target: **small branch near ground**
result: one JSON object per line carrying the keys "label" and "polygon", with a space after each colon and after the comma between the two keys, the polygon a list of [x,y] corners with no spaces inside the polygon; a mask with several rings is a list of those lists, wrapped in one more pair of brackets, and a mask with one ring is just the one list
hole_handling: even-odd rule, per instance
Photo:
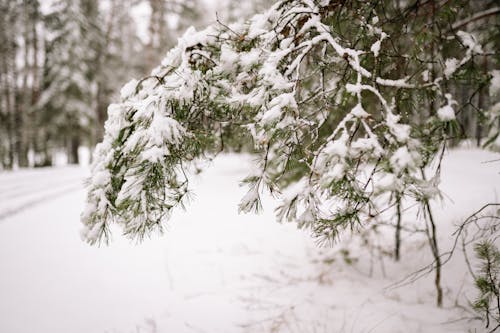
{"label": "small branch near ground", "polygon": [[[439,255],[440,263],[441,267],[450,261],[458,245],[460,237],[465,231],[470,224],[475,224],[479,221],[485,218],[500,220],[500,215],[496,214],[488,215],[480,215],[489,208],[500,208],[500,203],[487,203],[475,212],[465,219],[463,223],[459,225],[453,235],[455,238],[451,249],[450,250]],[[411,284],[417,280],[430,273],[435,270],[437,265],[435,257],[434,260],[430,263],[413,272],[402,279],[386,287],[385,290],[390,290]],[[465,246],[471,243],[469,242],[464,242]]]}

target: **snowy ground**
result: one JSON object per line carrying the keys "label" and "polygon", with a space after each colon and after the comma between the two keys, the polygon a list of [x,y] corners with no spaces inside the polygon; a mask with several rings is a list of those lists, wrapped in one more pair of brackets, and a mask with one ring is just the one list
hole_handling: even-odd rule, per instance
{"label": "snowy ground", "polygon": [[[0,173],[0,333],[125,332],[423,332],[464,332],[475,329],[482,331],[481,322],[468,320],[472,315],[461,308],[474,298],[474,291],[463,261],[458,257],[446,265],[443,278],[445,301],[443,310],[435,307],[431,275],[405,287],[386,288],[430,261],[429,251],[418,238],[405,238],[402,262],[395,265],[389,258],[374,258],[365,251],[350,250],[342,256],[337,250],[346,240],[335,248],[319,248],[306,232],[297,230],[293,225],[281,225],[274,222],[271,202],[265,202],[265,212],[260,215],[238,215],[236,205],[246,190],[237,184],[246,174],[249,157],[226,155],[218,158],[208,170],[195,179],[195,197],[187,212],[179,212],[173,216],[166,234],[136,245],[114,233],[114,240],[110,246],[98,248],[85,245],[79,238],[79,217],[84,197],[82,181],[87,169],[70,167]],[[500,159],[500,155],[472,150],[457,150],[446,156],[442,184],[445,195],[443,202],[434,205],[443,248],[449,247],[454,223],[458,223],[487,201],[497,200],[500,189],[500,162],[482,163],[489,160]]]}

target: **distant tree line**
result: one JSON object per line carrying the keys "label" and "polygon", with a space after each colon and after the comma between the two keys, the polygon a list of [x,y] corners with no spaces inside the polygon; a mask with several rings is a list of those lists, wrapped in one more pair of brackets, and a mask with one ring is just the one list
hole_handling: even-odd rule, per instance
{"label": "distant tree line", "polygon": [[[145,74],[152,69],[175,42],[177,37],[189,26],[202,24],[203,8],[198,0],[111,0],[106,2],[94,0],[55,0],[47,2],[35,0],[0,0],[0,169],[10,169],[16,167],[51,166],[56,151],[66,152],[68,163],[78,163],[78,147],[84,145],[92,147],[102,139],[107,106],[122,84],[132,77]],[[151,14],[147,19],[148,35],[146,41],[139,39],[136,24],[132,16],[133,7],[148,6]]]}

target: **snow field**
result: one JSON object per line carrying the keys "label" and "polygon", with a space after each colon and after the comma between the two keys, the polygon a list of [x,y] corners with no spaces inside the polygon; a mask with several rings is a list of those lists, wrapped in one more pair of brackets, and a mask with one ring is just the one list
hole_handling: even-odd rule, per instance
{"label": "snow field", "polygon": [[[404,234],[401,263],[393,263],[389,257],[381,257],[361,247],[359,239],[345,236],[335,247],[318,247],[307,231],[297,230],[294,224],[275,224],[272,199],[264,195],[264,212],[259,215],[238,215],[237,204],[247,190],[237,185],[250,169],[251,156],[221,155],[200,175],[194,178],[194,195],[185,212],[179,211],[174,214],[164,235],[136,244],[119,236],[119,230],[114,230],[114,240],[109,246],[91,247],[79,240],[79,215],[83,206],[84,194],[81,181],[87,171],[81,168],[58,168],[0,174],[0,268],[0,332],[17,333],[28,332],[342,332],[465,332],[469,329],[482,330],[481,322],[466,320],[471,315],[455,305],[466,306],[467,299],[474,300],[475,292],[460,253],[443,268],[444,309],[435,308],[432,273],[408,286],[387,288],[432,260],[423,236]],[[454,226],[485,203],[497,199],[500,186],[499,162],[482,163],[500,158],[498,154],[468,149],[451,151],[444,160],[442,175],[443,201],[433,205],[443,252],[451,245]],[[393,239],[391,233],[379,235],[380,242]],[[406,219],[415,219],[417,211],[409,210]],[[19,213],[12,211],[24,207]]]}

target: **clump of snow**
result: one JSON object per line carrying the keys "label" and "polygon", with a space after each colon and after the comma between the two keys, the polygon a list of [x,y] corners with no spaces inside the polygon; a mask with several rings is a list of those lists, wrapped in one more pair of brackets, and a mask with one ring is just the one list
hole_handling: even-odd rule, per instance
{"label": "clump of snow", "polygon": [[413,169],[415,166],[413,157],[408,150],[408,148],[403,146],[403,147],[398,148],[390,159],[391,166],[399,173],[405,169]]}
{"label": "clump of snow", "polygon": [[213,38],[213,31],[214,33],[213,27],[209,27],[205,30],[197,31],[194,27],[190,26],[186,31],[178,40],[179,48],[182,50],[194,46],[198,44],[204,45],[208,41]]}
{"label": "clump of snow", "polygon": [[400,116],[390,113],[389,112],[386,116],[386,122],[388,127],[389,127],[391,134],[393,134],[399,143],[400,142],[404,143],[406,142],[410,139],[410,135],[411,129],[409,125],[399,123],[400,117]]}
{"label": "clump of snow", "polygon": [[455,119],[455,113],[451,105],[448,104],[438,109],[437,112],[438,116],[441,121],[450,121]]}
{"label": "clump of snow", "polygon": [[363,153],[370,151],[380,154],[381,150],[381,148],[378,142],[378,141],[373,138],[369,137],[370,138],[359,138],[352,142],[350,152],[351,156],[358,156]]}
{"label": "clump of snow", "polygon": [[422,79],[424,82],[428,82],[429,80],[429,74],[430,74],[429,70],[425,70],[420,74],[422,75]]}
{"label": "clump of snow", "polygon": [[352,94],[359,94],[362,90],[362,85],[358,84],[354,84],[348,83],[345,87],[347,92],[351,93]]}
{"label": "clump of snow", "polygon": [[460,61],[458,59],[454,58],[448,58],[450,59],[446,59],[445,64],[444,74],[446,78],[450,78],[456,71],[460,65]]}
{"label": "clump of snow", "polygon": [[333,181],[340,180],[345,174],[345,168],[344,164],[338,163],[333,165],[333,167],[321,176],[321,180],[320,182],[323,187],[327,187]]}
{"label": "clump of snow", "polygon": [[[259,71],[259,75],[262,76],[263,83],[272,87],[277,90],[283,90],[288,89],[294,86],[294,83],[286,79],[277,69],[274,63],[277,60],[271,59],[276,55],[276,51],[275,54],[269,55],[269,60],[264,63]],[[277,56],[278,60],[278,61],[282,58]]]}
{"label": "clump of snow", "polygon": [[381,179],[377,180],[375,187],[377,192],[391,191],[395,191],[401,186],[401,182],[398,177],[394,174],[393,173],[389,173],[384,175]]}
{"label": "clump of snow", "polygon": [[120,96],[123,100],[126,99],[134,94],[136,90],[138,83],[139,82],[135,79],[133,79],[130,81],[121,88],[120,92]]}
{"label": "clump of snow", "polygon": [[150,126],[150,130],[153,134],[151,135],[151,139],[154,140],[154,144],[161,145],[165,142],[172,144],[177,145],[181,143],[186,131],[182,125],[173,118],[156,115],[153,120]]}
{"label": "clump of snow", "polygon": [[380,51],[381,45],[381,40],[377,40],[371,47],[371,52],[375,55],[373,56],[378,57]]}
{"label": "clump of snow", "polygon": [[104,170],[97,172],[92,179],[92,182],[94,186],[102,186],[108,184],[110,180],[111,176],[109,170]]}
{"label": "clump of snow", "polygon": [[446,94],[445,96],[447,100],[447,104],[443,106],[437,110],[437,114],[439,119],[444,122],[449,121],[455,120],[455,112],[452,106],[453,105],[458,103],[452,99],[451,94]]}
{"label": "clump of snow", "polygon": [[260,55],[261,51],[254,49],[250,50],[252,51],[246,52],[240,55],[240,62],[244,69],[248,70],[253,66],[259,62]]}
{"label": "clump of snow", "polygon": [[250,25],[249,30],[247,36],[247,38],[252,39],[256,37],[261,34],[267,33],[269,31],[265,28],[268,24],[268,19],[266,15],[260,14],[258,14],[253,16],[250,20]]}
{"label": "clump of snow", "polygon": [[119,133],[123,127],[127,124],[127,121],[123,115],[125,111],[122,104],[110,104],[107,109],[108,115],[108,120],[105,124],[105,130],[110,136],[114,138],[118,137]]}
{"label": "clump of snow", "polygon": [[220,63],[221,70],[222,68],[225,72],[235,70],[239,59],[239,56],[237,52],[236,52],[230,47],[226,45],[223,45],[221,49],[220,59],[221,65]]}
{"label": "clump of snow", "polygon": [[348,153],[348,149],[346,143],[346,137],[342,136],[340,139],[329,142],[326,146],[324,150],[324,154],[331,156],[337,156],[341,158],[345,157]]}
{"label": "clump of snow", "polygon": [[363,108],[361,104],[359,103],[351,110],[351,114],[356,117],[359,118],[367,118],[369,115]]}
{"label": "clump of snow", "polygon": [[141,151],[141,155],[140,159],[146,161],[153,162],[151,163],[156,163],[162,160],[169,153],[167,149],[164,147],[160,147],[155,146],[145,149],[142,153]]}
{"label": "clump of snow", "polygon": [[287,109],[297,109],[297,104],[294,97],[294,93],[286,93],[277,96],[269,102],[269,109],[265,110],[264,114],[261,120],[263,124],[268,125],[266,124],[271,124],[277,121],[281,117],[284,110]]}
{"label": "clump of snow", "polygon": [[458,31],[457,34],[461,40],[464,45],[472,52],[478,54],[482,54],[483,52],[481,45],[478,42],[476,37],[471,33],[466,32],[462,31]]}

